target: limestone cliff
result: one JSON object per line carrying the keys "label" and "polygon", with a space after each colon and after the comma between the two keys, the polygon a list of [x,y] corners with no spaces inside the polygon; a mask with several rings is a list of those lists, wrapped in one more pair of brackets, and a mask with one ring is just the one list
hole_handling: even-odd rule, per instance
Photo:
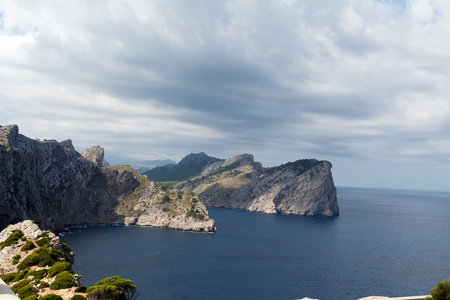
{"label": "limestone cliff", "polygon": [[[195,210],[204,211],[201,217],[195,218],[188,213],[192,208],[189,199],[179,199],[168,194],[165,201],[161,200],[167,193],[154,186],[144,176],[140,175],[130,167],[102,167],[104,151],[100,146],[94,146],[80,154],[75,150],[70,139],[59,143],[54,140],[33,140],[20,134],[16,125],[0,126],[0,228],[4,228],[7,224],[27,219],[34,219],[44,229],[61,230],[66,226],[82,224],[127,224],[130,218],[148,217],[138,224],[145,225],[160,226],[199,231],[215,231],[214,222],[208,218],[206,209],[201,203],[195,204]],[[177,213],[169,214],[171,202],[180,202]],[[165,219],[165,222],[153,221]]]}
{"label": "limestone cliff", "polygon": [[336,192],[331,171],[332,164],[327,161],[320,161],[312,159],[300,160],[277,167],[264,169],[260,163],[254,162],[252,155],[244,154],[214,163],[204,168],[201,175],[180,183],[175,187],[185,192],[195,192],[206,206],[221,207],[236,209],[242,209],[267,213],[276,213],[315,216],[334,216],[339,214]]}

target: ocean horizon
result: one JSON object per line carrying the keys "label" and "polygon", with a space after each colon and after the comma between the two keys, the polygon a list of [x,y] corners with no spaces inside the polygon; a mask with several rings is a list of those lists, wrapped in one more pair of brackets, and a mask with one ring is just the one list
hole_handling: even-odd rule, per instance
{"label": "ocean horizon", "polygon": [[208,208],[210,216],[215,220],[217,232],[213,234],[185,232],[176,230],[147,227],[125,226],[91,226],[71,228],[61,234],[61,241],[67,243],[75,252],[74,271],[82,275],[81,285],[89,286],[101,279],[115,275],[132,280],[137,287],[140,299],[299,299],[306,297],[323,300],[356,299],[373,295],[395,297],[428,294],[436,282],[450,277],[450,244],[448,214],[450,210],[450,192],[342,187],[338,187],[338,200],[340,208],[340,216],[327,218],[289,215],[271,215],[239,210]]}

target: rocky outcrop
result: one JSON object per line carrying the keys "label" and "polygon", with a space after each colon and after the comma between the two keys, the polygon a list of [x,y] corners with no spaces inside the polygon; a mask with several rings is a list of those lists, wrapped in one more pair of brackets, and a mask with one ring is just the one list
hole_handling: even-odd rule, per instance
{"label": "rocky outcrop", "polygon": [[[146,211],[147,206],[135,210],[135,205],[141,201],[161,201],[156,197],[147,197],[143,190],[150,188],[159,191],[157,187],[152,187],[149,181],[130,167],[102,167],[104,152],[103,148],[96,146],[89,148],[80,154],[74,148],[71,141],[67,140],[60,143],[54,140],[32,140],[20,134],[16,125],[0,126],[0,228],[5,228],[7,224],[16,222],[26,219],[34,219],[43,229],[60,230],[67,226],[83,224],[125,224],[127,218],[143,215],[167,216],[168,212],[163,210],[163,205],[148,205],[148,207],[161,207],[160,212],[153,208]],[[207,231],[215,231],[214,222],[207,218],[207,211],[204,219],[188,217],[178,220],[176,228],[182,227],[186,230]],[[152,223],[150,219],[144,225],[171,227],[172,222],[166,222],[162,226],[160,222]],[[189,203],[181,203],[181,199],[173,199],[180,202],[180,207],[189,212]],[[183,226],[179,225],[184,219],[187,224]],[[152,190],[152,195],[158,194]]]}
{"label": "rocky outcrop", "polygon": [[104,157],[104,149],[98,145],[95,145],[81,152],[81,155],[92,162],[99,167],[103,167]]}
{"label": "rocky outcrop", "polygon": [[277,213],[313,216],[335,216],[339,214],[336,191],[333,180],[331,170],[331,162],[311,159],[300,160],[277,167],[265,169],[258,163],[253,161],[253,156],[246,154],[228,158],[227,160],[214,163],[204,168],[201,175],[181,183],[175,187],[185,192],[195,192],[206,206],[221,207],[236,209],[242,209],[273,214]]}
{"label": "rocky outcrop", "polygon": [[[14,291],[9,290],[14,296],[14,292],[22,299],[29,297],[35,299],[51,293],[56,294],[61,296],[63,300],[70,300],[76,294],[86,296],[86,293],[77,292],[76,289],[80,282],[81,275],[72,273],[72,265],[74,262],[74,253],[67,245],[61,243],[59,237],[52,232],[41,230],[37,224],[30,220],[25,221],[9,226],[0,233],[0,274],[5,283]],[[66,286],[56,285],[61,272],[72,279],[70,280],[64,280]],[[11,237],[16,237],[12,241]]]}

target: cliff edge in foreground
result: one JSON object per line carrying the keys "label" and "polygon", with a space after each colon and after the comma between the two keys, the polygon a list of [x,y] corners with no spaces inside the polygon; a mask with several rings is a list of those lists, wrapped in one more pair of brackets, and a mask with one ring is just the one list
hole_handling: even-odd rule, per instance
{"label": "cliff edge in foreground", "polygon": [[14,223],[26,219],[34,219],[43,229],[60,230],[67,226],[85,224],[134,224],[173,228],[185,230],[208,232],[215,231],[214,221],[208,217],[207,208],[192,195],[185,195],[176,191],[165,191],[156,186],[145,177],[139,174],[129,166],[102,167],[104,151],[100,146],[91,147],[80,154],[74,148],[70,140],[59,142],[52,140],[34,140],[20,134],[16,125],[0,126],[0,230],[10,223]]}

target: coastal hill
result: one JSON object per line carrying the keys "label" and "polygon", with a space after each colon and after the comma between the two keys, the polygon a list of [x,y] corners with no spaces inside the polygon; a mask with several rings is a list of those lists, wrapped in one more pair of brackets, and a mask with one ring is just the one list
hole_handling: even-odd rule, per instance
{"label": "coastal hill", "polygon": [[193,192],[197,194],[201,202],[208,206],[247,210],[274,214],[276,213],[315,216],[334,216],[339,215],[339,209],[337,201],[336,190],[332,176],[330,162],[311,159],[304,159],[271,168],[263,168],[259,162],[255,162],[253,156],[249,154],[243,154],[224,159],[210,157],[203,152],[196,154],[189,154],[176,165],[158,167],[144,173],[150,180],[158,182],[171,182],[177,189],[186,193]]}
{"label": "coastal hill", "polygon": [[205,206],[199,202],[194,194],[185,194],[176,190],[163,190],[128,166],[117,166],[103,167],[104,149],[99,146],[94,146],[80,153],[75,150],[70,140],[59,142],[52,140],[34,140],[20,134],[17,125],[0,126],[0,196],[0,230],[9,224],[28,219],[34,219],[42,229],[63,230],[66,226],[85,224],[126,224],[147,225],[205,232],[215,231],[214,221],[208,217],[208,213]]}

